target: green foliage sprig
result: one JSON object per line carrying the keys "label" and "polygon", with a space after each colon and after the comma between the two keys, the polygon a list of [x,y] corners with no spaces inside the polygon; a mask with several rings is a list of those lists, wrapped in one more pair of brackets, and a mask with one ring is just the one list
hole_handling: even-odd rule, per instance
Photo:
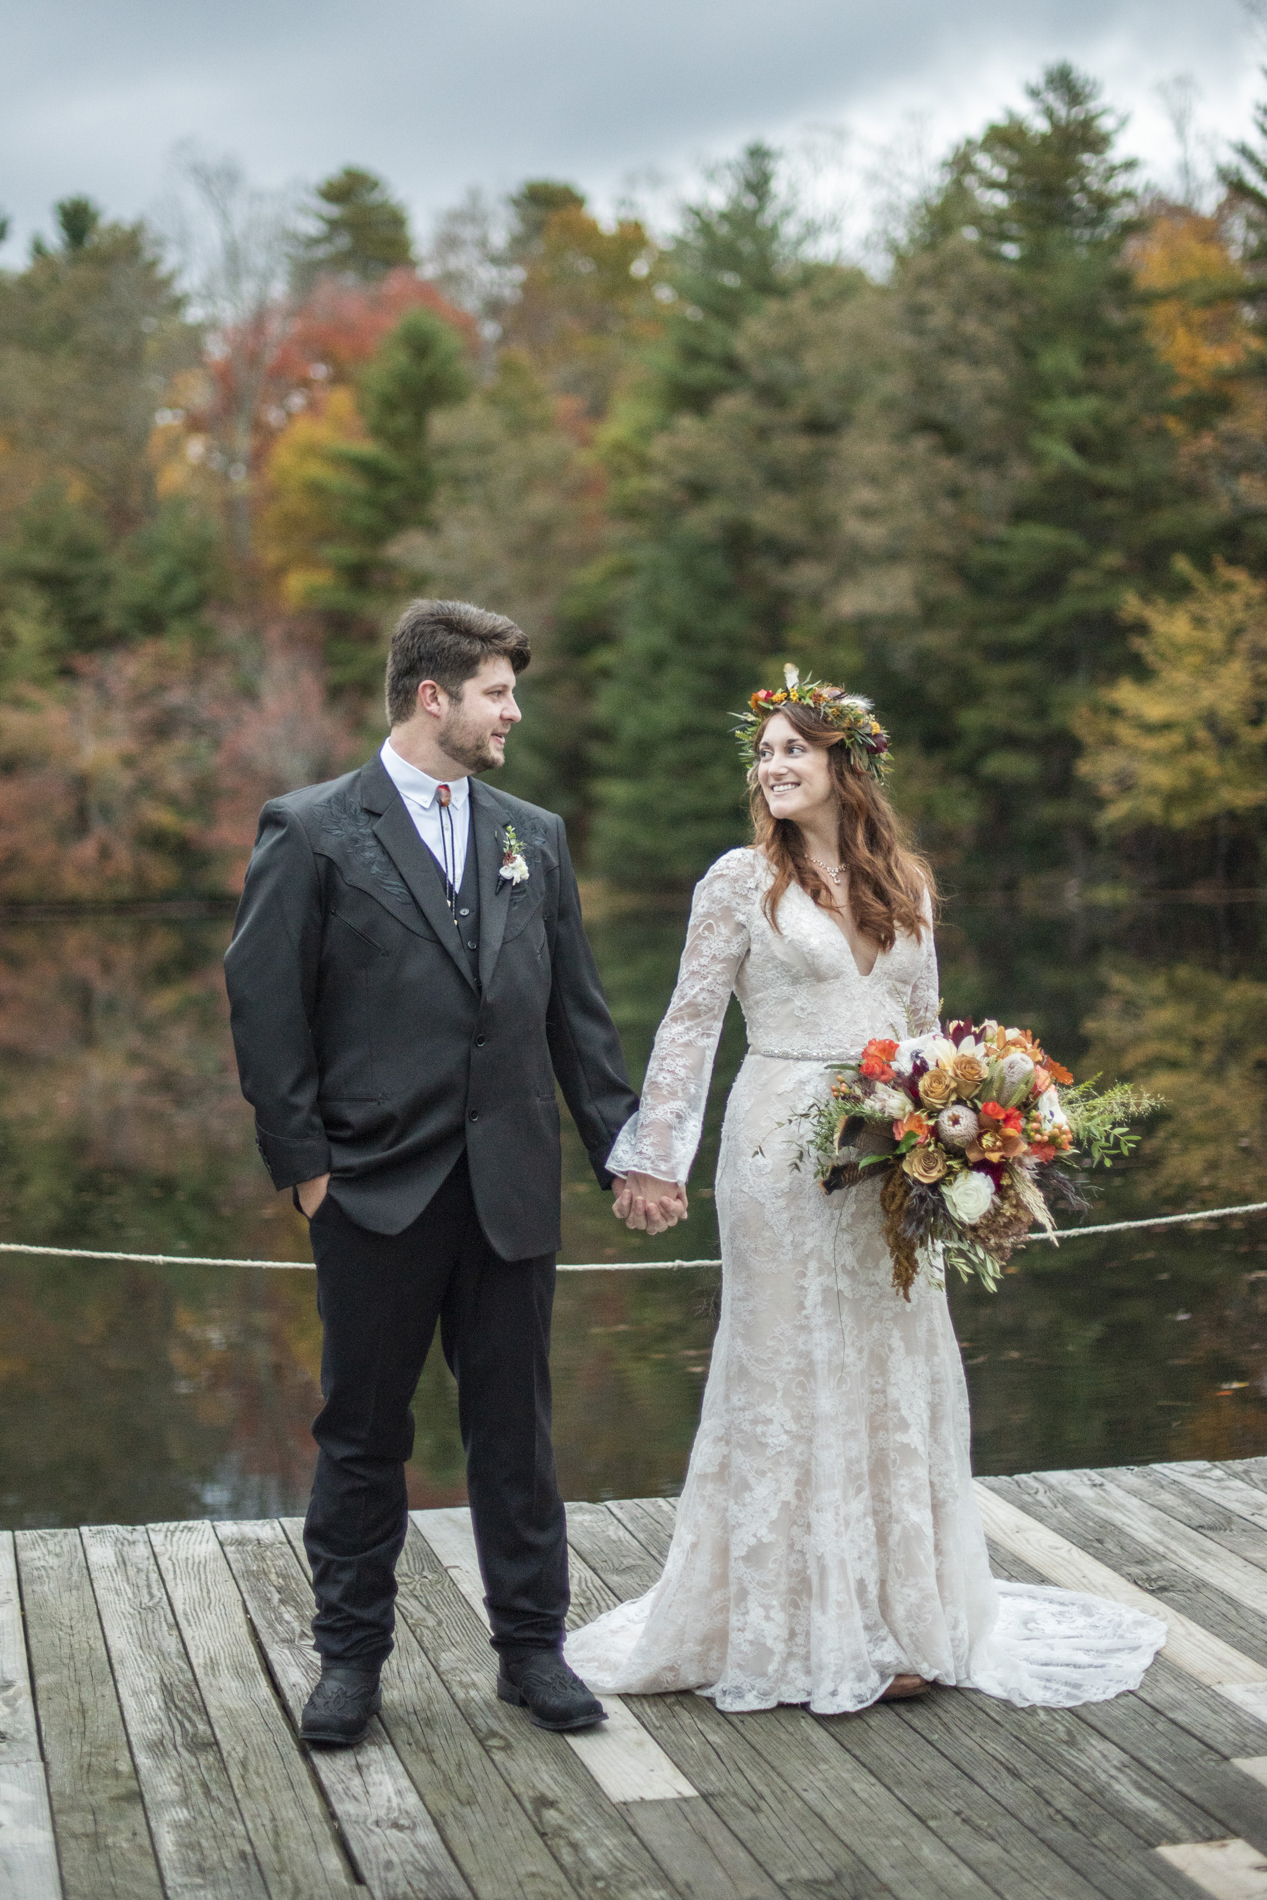
{"label": "green foliage sprig", "polygon": [[1059,1090],[1061,1104],[1072,1128],[1076,1147],[1084,1152],[1087,1166],[1112,1167],[1114,1157],[1123,1158],[1129,1155],[1141,1140],[1140,1133],[1131,1129],[1130,1122],[1147,1119],[1165,1107],[1164,1098],[1128,1084],[1118,1083],[1101,1092],[1096,1091],[1097,1075]]}

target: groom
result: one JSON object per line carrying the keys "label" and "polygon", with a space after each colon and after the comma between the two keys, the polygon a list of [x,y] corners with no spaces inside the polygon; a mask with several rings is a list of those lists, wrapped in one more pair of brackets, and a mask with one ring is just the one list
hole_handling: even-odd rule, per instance
{"label": "groom", "polygon": [[408,1524],[404,1467],[414,1443],[410,1402],[437,1325],[457,1386],[472,1519],[499,1668],[498,1693],[543,1727],[566,1731],[602,1721],[605,1712],[560,1654],[569,1595],[564,1521],[550,1439],[549,1333],[561,1210],[557,1079],[601,1183],[614,1137],[637,1107],[585,935],[562,820],[484,784],[475,776],[503,764],[506,737],[521,717],[513,692],[531,649],[514,622],[462,602],[414,601],[396,626],[386,672],[390,739],[360,770],[265,805],[225,968],[242,1090],[256,1110],[257,1144],[277,1188],[291,1188],[310,1225],[323,1337],[317,1468],[304,1531],[318,1605],[313,1627],[323,1673],[301,1717],[306,1740],[345,1745],[360,1741],[380,1702],[379,1671],[392,1646],[396,1564]]}

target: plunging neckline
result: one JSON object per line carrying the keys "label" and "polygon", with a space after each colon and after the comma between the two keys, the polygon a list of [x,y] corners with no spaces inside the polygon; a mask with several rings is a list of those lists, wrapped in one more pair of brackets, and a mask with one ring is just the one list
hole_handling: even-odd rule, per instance
{"label": "plunging neckline", "polygon": [[817,904],[803,887],[796,883],[793,887],[803,896],[812,910],[821,916],[842,942],[859,980],[864,983],[869,982],[881,958],[885,953],[881,946],[876,946],[875,955],[869,969],[864,972],[859,965],[851,943],[842,926],[832,912]]}

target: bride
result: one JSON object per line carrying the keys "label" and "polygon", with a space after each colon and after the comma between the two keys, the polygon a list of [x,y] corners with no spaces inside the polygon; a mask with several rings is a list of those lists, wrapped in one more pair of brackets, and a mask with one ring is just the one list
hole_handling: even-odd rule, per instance
{"label": "bride", "polygon": [[1136,1687],[1166,1632],[1161,1622],[1098,1598],[993,1580],[970,1477],[968,1399],[939,1259],[926,1259],[907,1300],[896,1292],[873,1182],[825,1198],[809,1169],[795,1171],[796,1115],[821,1096],[832,1067],[875,1037],[905,1037],[933,1027],[940,1009],[929,867],[907,849],[883,786],[889,742],[864,701],[798,681],[789,667],[787,694],[757,694],[739,735],[749,755],[754,845],[722,856],[697,886],[676,991],[656,1038],[639,1114],[622,1130],[607,1164],[624,1181],[615,1210],[630,1226],[659,1233],[686,1213],[685,1184],[698,1142],[714,1052],[731,991],[743,1007],[750,1047],[728,1100],[715,1185],[723,1264],[721,1312],[700,1421],[663,1574],[651,1592],[610,1612],[568,1638],[567,1660],[601,1693],[703,1690],[728,1712],[807,1703],[816,1713],[841,1713],[943,1684],[973,1687],[1015,1702],[1070,1706]]}

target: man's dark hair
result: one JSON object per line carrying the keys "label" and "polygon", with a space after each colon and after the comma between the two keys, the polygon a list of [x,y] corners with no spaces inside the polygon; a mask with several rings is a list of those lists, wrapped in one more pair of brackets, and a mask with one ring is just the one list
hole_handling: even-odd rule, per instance
{"label": "man's dark hair", "polygon": [[418,686],[431,678],[452,697],[458,697],[466,680],[474,676],[488,658],[505,657],[518,675],[530,663],[531,651],[528,636],[508,618],[464,602],[422,599],[411,602],[402,614],[392,638],[386,673],[386,703],[389,722],[394,726],[410,720],[416,708]]}

